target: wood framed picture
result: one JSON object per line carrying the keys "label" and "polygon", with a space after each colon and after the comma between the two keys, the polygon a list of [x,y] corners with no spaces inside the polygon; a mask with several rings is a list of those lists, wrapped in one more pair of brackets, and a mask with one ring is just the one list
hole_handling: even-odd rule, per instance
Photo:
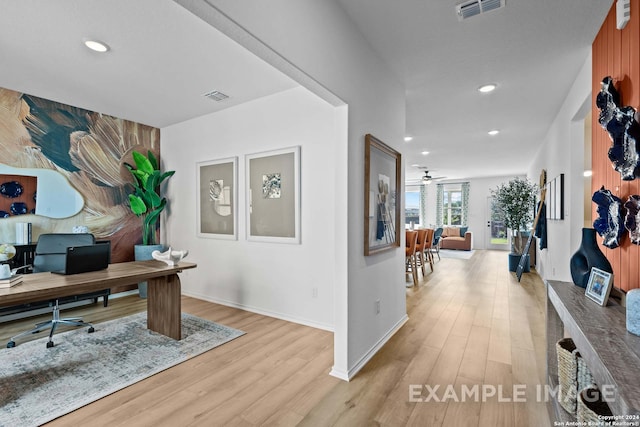
{"label": "wood framed picture", "polygon": [[401,166],[401,154],[368,133],[365,137],[365,172],[364,181],[365,185],[364,194],[364,254],[367,256],[400,247],[400,222]]}
{"label": "wood framed picture", "polygon": [[223,159],[207,161],[197,163],[197,186],[198,190],[197,205],[197,235],[200,237],[237,240],[237,157]]}
{"label": "wood framed picture", "polygon": [[247,216],[247,239],[254,241],[297,244],[301,242],[300,233],[301,229],[300,210],[300,146],[253,154],[245,156],[246,164],[246,194]]}
{"label": "wood framed picture", "polygon": [[613,283],[612,279],[613,275],[611,273],[592,267],[585,293],[586,296],[600,305],[604,307],[607,303],[608,299]]}

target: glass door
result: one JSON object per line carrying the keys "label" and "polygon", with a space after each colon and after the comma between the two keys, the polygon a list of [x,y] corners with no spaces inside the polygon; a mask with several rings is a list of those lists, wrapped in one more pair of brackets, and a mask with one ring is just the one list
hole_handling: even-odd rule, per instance
{"label": "glass door", "polygon": [[486,249],[505,250],[510,250],[508,230],[502,218],[501,212],[496,209],[494,197],[489,196],[487,200],[487,225],[488,231],[485,235],[487,240],[486,243]]}

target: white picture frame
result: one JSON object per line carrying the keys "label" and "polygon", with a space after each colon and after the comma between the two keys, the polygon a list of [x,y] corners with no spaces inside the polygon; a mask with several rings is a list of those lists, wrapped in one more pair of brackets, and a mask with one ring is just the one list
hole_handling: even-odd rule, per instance
{"label": "white picture frame", "polygon": [[591,270],[591,271],[585,292],[585,295],[590,299],[602,306],[606,306],[613,283],[613,274],[594,267]]}
{"label": "white picture frame", "polygon": [[196,227],[198,237],[228,240],[237,240],[238,233],[237,218],[237,183],[238,157],[227,158],[200,162],[196,163],[197,213]]}
{"label": "white picture frame", "polygon": [[300,146],[286,148],[245,155],[246,231],[247,240],[261,242],[301,244],[300,193]]}

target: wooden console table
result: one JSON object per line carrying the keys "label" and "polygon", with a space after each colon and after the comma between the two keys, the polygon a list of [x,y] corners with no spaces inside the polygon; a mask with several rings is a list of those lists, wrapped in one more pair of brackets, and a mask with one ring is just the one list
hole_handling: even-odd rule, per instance
{"label": "wooden console table", "polygon": [[[625,309],[611,299],[605,308],[586,298],[584,289],[567,282],[547,281],[547,377],[550,386],[555,387],[558,383],[557,360],[555,344],[566,335],[571,337],[590,370],[598,386],[611,385],[615,390],[614,400],[608,402],[613,414],[620,416],[635,414],[640,414],[640,336],[633,335],[626,330],[626,320]],[[552,420],[563,421],[571,421],[571,416],[554,400],[549,408]],[[636,417],[630,421],[637,422]]]}
{"label": "wooden console table", "polygon": [[73,275],[60,275],[46,272],[24,275],[22,283],[11,288],[5,289],[0,289],[0,306],[8,306],[53,299],[90,292],[102,289],[134,284],[144,281],[148,281],[147,312],[147,323],[149,329],[178,340],[181,340],[181,286],[178,273],[186,269],[196,268],[196,264],[182,262],[175,266],[171,267],[160,261],[150,260],[110,264],[108,268],[104,270]]}

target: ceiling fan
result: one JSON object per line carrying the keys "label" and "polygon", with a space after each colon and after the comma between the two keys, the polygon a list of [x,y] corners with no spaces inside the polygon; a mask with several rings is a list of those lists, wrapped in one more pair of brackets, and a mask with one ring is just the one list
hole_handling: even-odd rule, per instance
{"label": "ceiling fan", "polygon": [[437,180],[445,179],[447,177],[443,176],[431,176],[428,170],[425,170],[425,175],[421,178],[421,182],[424,184],[431,184],[432,181]]}

